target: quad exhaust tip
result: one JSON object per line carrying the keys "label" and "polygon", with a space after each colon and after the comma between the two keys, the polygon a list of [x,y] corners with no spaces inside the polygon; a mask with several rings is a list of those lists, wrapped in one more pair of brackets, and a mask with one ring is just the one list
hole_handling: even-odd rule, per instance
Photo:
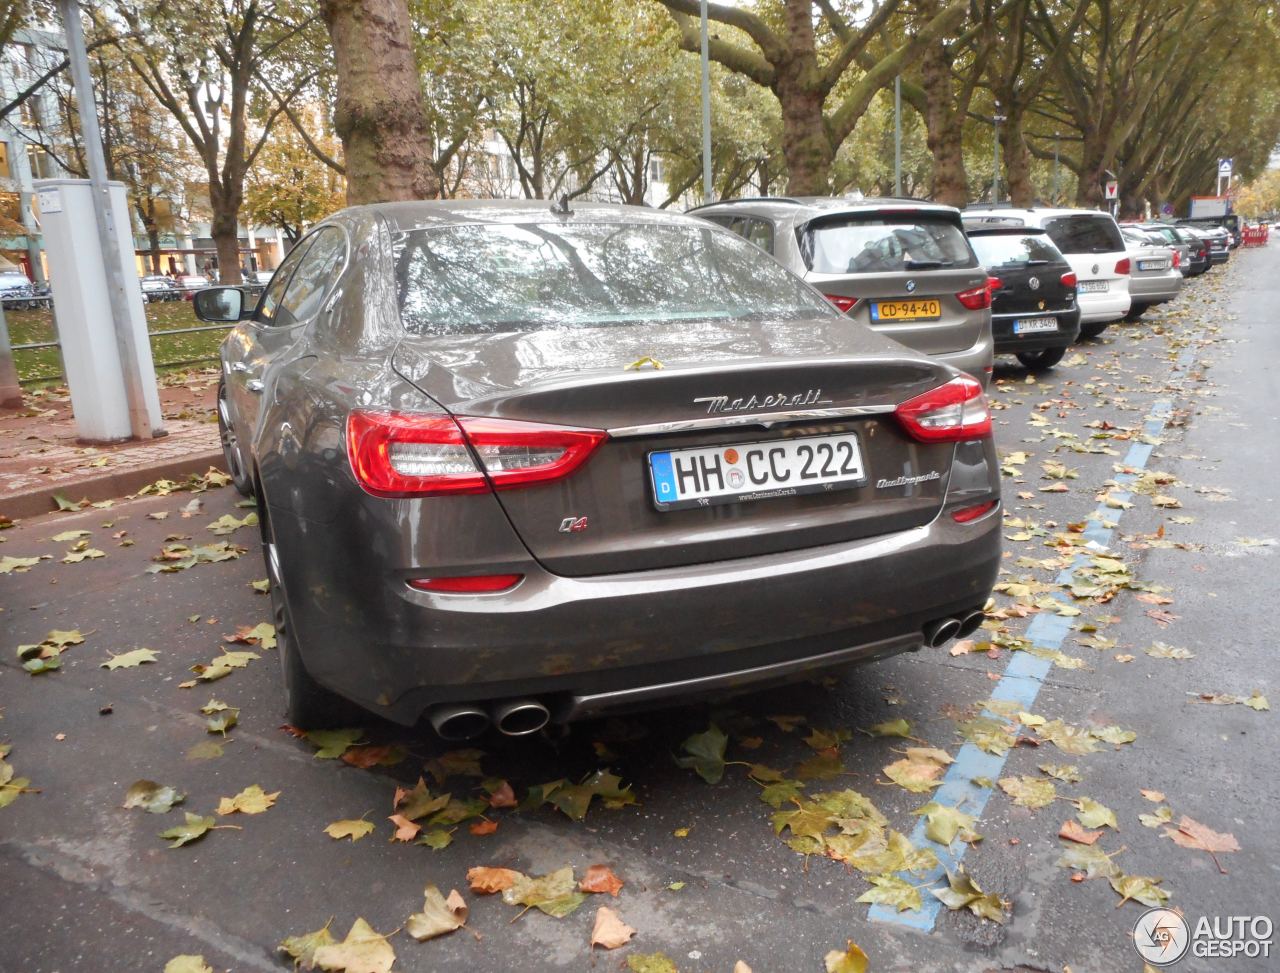
{"label": "quad exhaust tip", "polygon": [[513,737],[524,736],[538,732],[546,726],[550,719],[550,712],[542,703],[531,699],[519,699],[502,702],[494,705],[491,710],[491,718],[494,725],[502,734]]}
{"label": "quad exhaust tip", "polygon": [[959,629],[954,638],[961,639],[967,638],[978,630],[985,619],[985,615],[983,611],[979,609],[971,612],[961,617]]}
{"label": "quad exhaust tip", "polygon": [[471,739],[484,733],[490,725],[490,716],[482,709],[473,705],[460,704],[436,707],[429,715],[428,720],[435,731],[443,740],[458,741]]}

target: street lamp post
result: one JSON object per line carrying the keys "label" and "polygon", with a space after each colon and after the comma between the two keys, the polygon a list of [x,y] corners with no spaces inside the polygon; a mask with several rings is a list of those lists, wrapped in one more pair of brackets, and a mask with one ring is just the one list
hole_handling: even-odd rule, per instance
{"label": "street lamp post", "polygon": [[709,61],[708,16],[707,0],[700,1],[701,60],[702,133],[702,154],[704,202],[712,202],[713,188],[711,158],[711,117],[710,94]]}
{"label": "street lamp post", "polygon": [[999,127],[1001,123],[1007,120],[1007,116],[1000,113],[1000,102],[995,100],[995,113],[993,117],[993,167],[992,200],[993,205],[999,203],[1000,161]]}

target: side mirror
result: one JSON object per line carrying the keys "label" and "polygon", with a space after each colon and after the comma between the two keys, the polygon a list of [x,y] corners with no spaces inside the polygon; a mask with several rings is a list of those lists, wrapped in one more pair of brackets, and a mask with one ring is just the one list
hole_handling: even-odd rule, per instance
{"label": "side mirror", "polygon": [[200,289],[193,297],[193,308],[197,318],[203,321],[214,323],[235,323],[241,321],[244,310],[244,294],[238,287],[229,286]]}

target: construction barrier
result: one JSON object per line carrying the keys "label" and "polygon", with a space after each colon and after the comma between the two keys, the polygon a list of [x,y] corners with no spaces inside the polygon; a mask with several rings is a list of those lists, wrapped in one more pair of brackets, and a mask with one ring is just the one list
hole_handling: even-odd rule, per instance
{"label": "construction barrier", "polygon": [[1255,246],[1262,246],[1267,244],[1270,228],[1269,224],[1263,224],[1256,226],[1244,226],[1242,230],[1242,246],[1248,247]]}

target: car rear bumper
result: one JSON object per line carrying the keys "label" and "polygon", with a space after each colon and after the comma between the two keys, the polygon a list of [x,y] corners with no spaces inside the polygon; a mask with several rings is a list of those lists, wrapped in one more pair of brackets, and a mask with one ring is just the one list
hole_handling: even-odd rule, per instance
{"label": "car rear bumper", "polygon": [[1230,250],[1223,250],[1221,251],[1210,251],[1209,258],[1210,265],[1217,265],[1225,263],[1230,259]]}
{"label": "car rear bumper", "polygon": [[985,330],[976,343],[969,348],[961,351],[932,354],[928,357],[945,363],[978,379],[985,390],[992,376],[995,349],[993,335],[989,330]]}
{"label": "car rear bumper", "polygon": [[1171,300],[1179,294],[1182,286],[1182,275],[1178,269],[1170,269],[1169,271],[1150,275],[1136,274],[1130,279],[1130,293],[1132,304],[1150,305]]}
{"label": "car rear bumper", "polygon": [[1114,289],[1101,293],[1078,292],[1077,299],[1081,314],[1081,324],[1108,322],[1123,318],[1130,311],[1131,301],[1127,285],[1123,291]]}
{"label": "car rear bumper", "polygon": [[[382,569],[376,589],[368,588],[367,572],[376,571],[376,547],[339,565],[324,557],[284,557],[285,586],[300,655],[311,676],[323,685],[394,721],[410,725],[435,704],[535,696],[560,719],[713,690],[734,690],[838,664],[919,647],[926,623],[983,606],[996,579],[1001,553],[1001,507],[972,522],[959,525],[944,511],[928,525],[876,537],[776,554],[674,568],[575,578],[553,575],[529,560],[517,587],[492,595],[444,595],[418,591],[405,584],[403,571]],[[998,498],[994,449],[990,443],[959,447],[948,504],[954,510],[958,488],[965,485],[963,504]],[[277,543],[286,551],[303,543],[307,528],[273,516]],[[343,574],[366,573],[366,593],[359,604],[333,593],[361,587]]]}
{"label": "car rear bumper", "polygon": [[[1036,351],[1069,346],[1078,339],[1080,328],[1080,308],[1073,307],[1067,310],[1039,312],[1028,314],[993,314],[992,326],[996,354],[1014,354],[1027,351]],[[1015,335],[1013,329],[1014,322],[1018,320],[1041,319],[1055,316],[1058,321],[1058,329],[1052,332],[1037,332]]]}

